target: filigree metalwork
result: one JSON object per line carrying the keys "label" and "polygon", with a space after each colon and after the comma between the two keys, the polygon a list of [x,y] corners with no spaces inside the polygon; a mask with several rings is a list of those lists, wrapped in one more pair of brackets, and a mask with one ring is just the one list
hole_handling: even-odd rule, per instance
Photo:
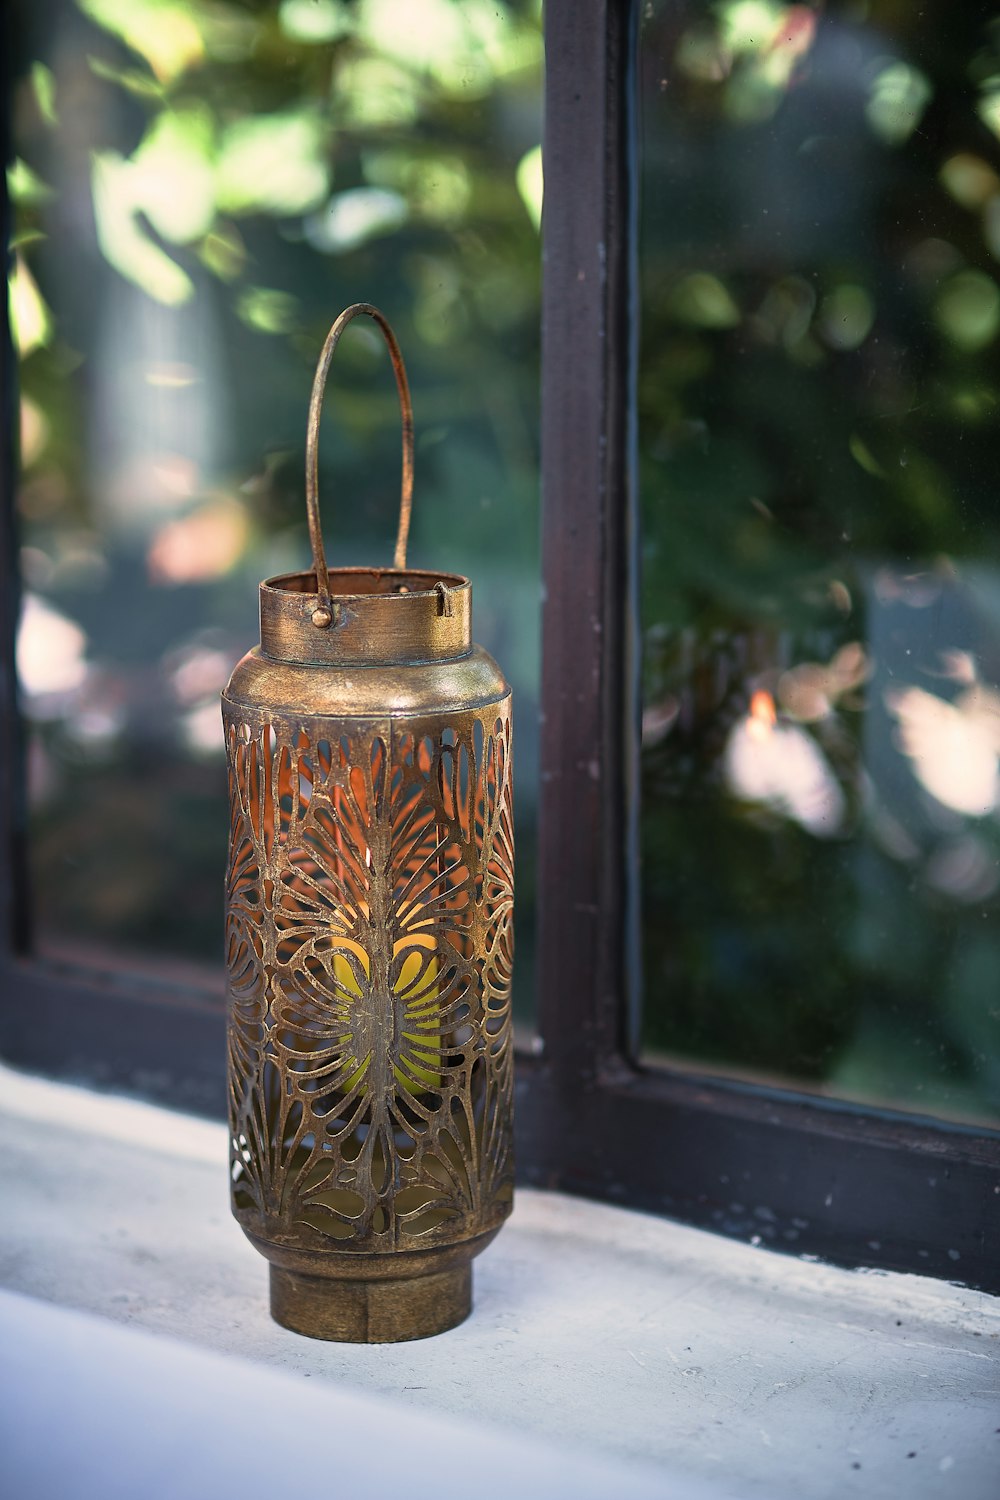
{"label": "filigree metalwork", "polygon": [[251,1236],[290,1248],[374,1252],[449,1243],[493,1229],[509,1211],[512,1182],[511,1139],[512,1075],[510,1004],[513,884],[509,700],[488,708],[407,720],[298,721],[226,709],[232,815],[228,885],[227,953],[230,988],[229,1069],[233,1210]]}
{"label": "filigree metalwork", "polygon": [[[369,304],[354,304],[330,329],[316,372],[308,423],[306,497],[314,569],[265,580],[260,587],[261,644],[239,661],[223,694],[232,807],[227,902],[232,1203],[238,1222],[270,1262],[271,1312],[284,1326],[318,1337],[371,1343],[421,1337],[456,1326],[471,1310],[471,1263],[510,1212],[512,1193],[512,1058],[510,1002],[513,889],[510,689],[497,665],[471,638],[471,584],[463,575],[408,569],[405,558],[413,474],[413,433],[407,382],[398,346],[384,316]],[[403,452],[400,519],[394,568],[328,568],[323,547],[318,504],[317,443],[326,372],[344,327],[362,313],[375,321],[388,343],[401,401]]]}

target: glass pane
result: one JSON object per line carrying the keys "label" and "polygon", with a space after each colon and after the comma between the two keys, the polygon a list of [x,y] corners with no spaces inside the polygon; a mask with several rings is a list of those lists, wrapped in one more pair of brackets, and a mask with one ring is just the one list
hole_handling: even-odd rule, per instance
{"label": "glass pane", "polygon": [[646,1052],[703,1067],[956,1118],[1000,1120],[1000,514],[996,502],[1000,392],[1000,26],[975,5],[870,3],[778,4],[770,0],[723,0],[711,5],[658,0],[643,7],[640,446],[644,544],[643,857]]}
{"label": "glass pane", "polygon": [[[258,579],[309,564],[302,485],[306,411],[315,360],[332,318],[350,301],[374,301],[393,322],[407,361],[417,422],[416,489],[410,563],[472,576],[475,637],[498,657],[513,682],[517,716],[519,1009],[524,1014],[531,971],[538,676],[537,454],[541,77],[539,5],[506,0],[471,6],[452,0],[81,0],[21,1],[15,101],[17,256],[12,298],[21,362],[23,475],[18,502],[26,598],[18,657],[29,739],[31,877],[40,946],[110,949],[142,959],[221,963],[221,884],[228,822],[218,694],[235,660],[255,641]],[[321,447],[321,492],[330,562],[367,563],[391,560],[399,489],[399,414],[390,367],[377,330],[359,322],[346,333],[332,368]]]}

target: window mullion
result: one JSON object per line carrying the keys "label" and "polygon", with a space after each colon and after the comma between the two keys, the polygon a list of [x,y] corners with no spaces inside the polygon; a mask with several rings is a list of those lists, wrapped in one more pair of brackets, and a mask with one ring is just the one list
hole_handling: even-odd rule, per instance
{"label": "window mullion", "polygon": [[550,0],[546,7],[546,100],[542,374],[543,610],[542,729],[539,882],[539,1029],[547,1065],[570,1081],[606,1070],[626,1051],[633,975],[634,745],[635,689],[629,670],[635,589],[632,463],[633,149],[634,8],[631,4]]}

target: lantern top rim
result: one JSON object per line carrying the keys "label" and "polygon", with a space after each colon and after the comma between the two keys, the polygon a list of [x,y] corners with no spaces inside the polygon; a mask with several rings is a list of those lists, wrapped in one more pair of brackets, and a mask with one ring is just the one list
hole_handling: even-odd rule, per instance
{"label": "lantern top rim", "polygon": [[[470,579],[465,575],[421,569],[378,566],[351,566],[329,569],[330,597],[333,603],[360,601],[374,597],[403,600],[419,595],[440,599],[442,586],[448,594],[460,589],[471,589]],[[262,581],[260,590],[277,594],[310,595],[316,598],[318,594],[316,573],[312,570],[275,575]]]}
{"label": "lantern top rim", "polygon": [[464,575],[385,567],[351,567],[329,571],[330,592],[325,600],[312,570],[268,577],[260,586],[261,652],[272,661],[322,665],[384,665],[448,660],[466,655],[471,647],[471,583]]}

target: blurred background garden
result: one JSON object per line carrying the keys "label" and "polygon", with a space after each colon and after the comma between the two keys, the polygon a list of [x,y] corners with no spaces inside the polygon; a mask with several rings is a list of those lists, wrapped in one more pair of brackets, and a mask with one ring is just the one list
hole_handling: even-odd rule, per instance
{"label": "blurred background garden", "polygon": [[641,348],[639,414],[642,513],[644,1042],[649,1052],[933,1113],[996,1120],[1000,1114],[1000,507],[997,490],[1000,401],[1000,19],[995,5],[944,0],[830,0],[823,5],[655,0],[643,6],[641,53]]}
{"label": "blurred background garden", "polygon": [[[12,187],[17,216],[13,308],[21,360],[22,478],[18,505],[25,604],[18,659],[27,718],[32,898],[37,941],[46,949],[110,949],[136,963],[221,962],[220,902],[228,814],[218,696],[234,663],[257,639],[257,584],[262,577],[309,565],[302,481],[306,414],[313,369],[330,322],[351,301],[374,301],[397,329],[414,395],[417,467],[411,563],[473,576],[475,636],[502,661],[517,694],[520,1009],[531,989],[539,648],[538,473],[539,242],[542,37],[537,4],[439,0],[25,0],[18,8]],[[355,323],[341,344],[330,379],[321,447],[321,496],[330,562],[390,562],[399,498],[399,411],[392,374],[378,331]]]}
{"label": "blurred background garden", "polygon": [[[641,515],[643,1051],[647,1057],[961,1119],[1000,1120],[1000,515],[995,496],[1000,384],[1000,12],[975,0],[816,0],[638,0],[639,200],[638,435]],[[18,659],[27,727],[32,904],[37,940],[50,951],[111,951],[133,964],[218,966],[226,800],[217,695],[233,663],[256,638],[257,580],[307,563],[301,478],[311,370],[332,317],[349,301],[373,300],[397,327],[415,397],[417,477],[411,561],[473,576],[475,636],[499,658],[515,686],[518,823],[517,1014],[531,1024],[540,606],[538,458],[542,92],[542,6],[524,0],[17,0],[11,191],[17,209],[12,304],[21,363],[22,475],[18,504],[25,600]],[[398,413],[388,363],[375,331],[353,325],[334,362],[321,447],[321,485],[330,559],[347,563],[389,560],[398,494]]]}

